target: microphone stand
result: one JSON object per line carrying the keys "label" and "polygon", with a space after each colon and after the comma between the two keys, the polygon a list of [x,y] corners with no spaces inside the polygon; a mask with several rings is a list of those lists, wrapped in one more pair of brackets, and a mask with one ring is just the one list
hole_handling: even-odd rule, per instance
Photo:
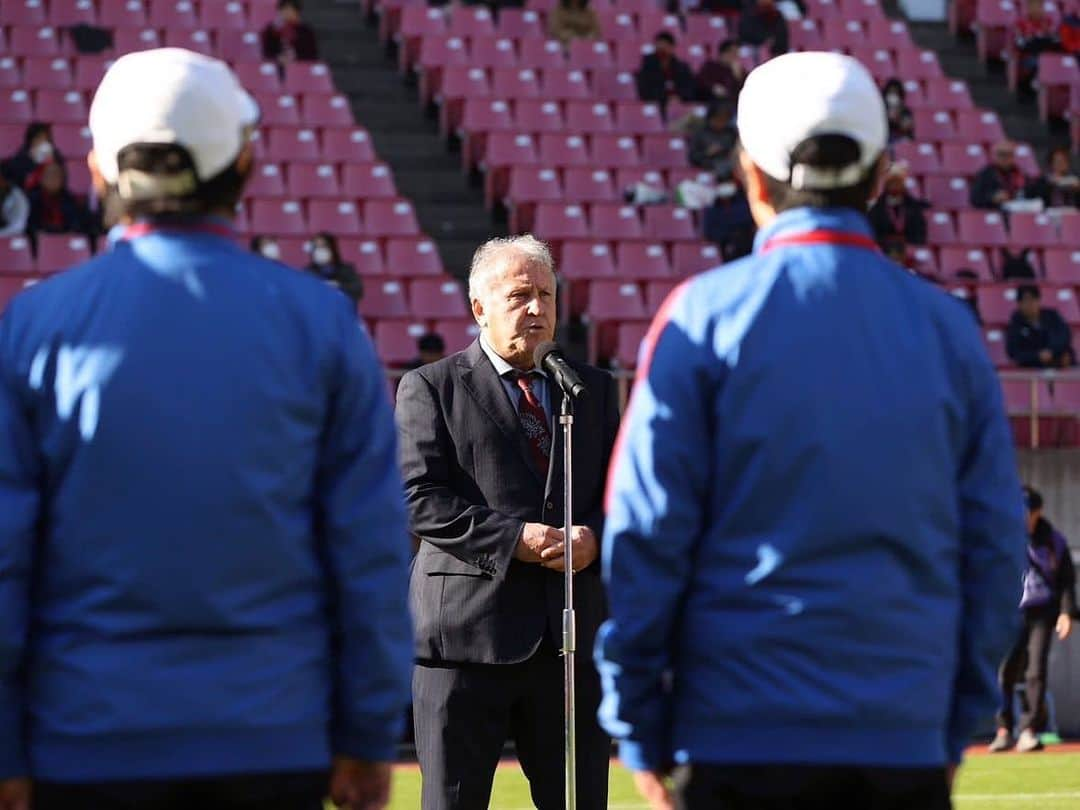
{"label": "microphone stand", "polygon": [[572,399],[563,391],[561,411],[559,422],[563,427],[564,454],[563,463],[564,495],[564,557],[565,561],[564,580],[564,606],[562,626],[563,645],[561,650],[564,660],[565,777],[565,810],[576,810],[576,742],[575,675],[576,623],[573,598],[573,578],[572,529],[573,525],[572,472],[572,431],[574,419]]}

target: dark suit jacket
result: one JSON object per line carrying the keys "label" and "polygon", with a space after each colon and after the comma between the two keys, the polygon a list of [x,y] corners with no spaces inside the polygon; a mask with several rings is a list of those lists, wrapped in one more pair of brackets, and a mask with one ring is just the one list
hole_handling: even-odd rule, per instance
{"label": "dark suit jacket", "polygon": [[[397,417],[403,474],[413,533],[422,540],[411,571],[410,601],[416,623],[416,656],[424,661],[507,664],[526,660],[537,650],[546,630],[560,644],[564,575],[512,557],[525,522],[536,522],[562,527],[562,431],[556,420],[560,393],[552,391],[554,445],[546,482],[534,466],[515,410],[495,370],[476,341],[467,350],[404,375],[397,392]],[[618,395],[613,377],[593,367],[573,364],[590,391],[590,398],[576,406],[574,429],[574,525],[588,525],[600,539],[603,528],[603,496],[608,462],[618,428]],[[597,561],[574,577],[578,655],[590,656],[594,637],[606,609]]]}
{"label": "dark suit jacket", "polygon": [[[639,100],[657,102],[665,106],[668,99],[666,88],[666,78],[657,55],[653,52],[643,56],[636,78]],[[688,65],[677,57],[672,57],[672,79],[676,93],[681,100],[688,101],[694,99],[695,89],[694,77]]]}

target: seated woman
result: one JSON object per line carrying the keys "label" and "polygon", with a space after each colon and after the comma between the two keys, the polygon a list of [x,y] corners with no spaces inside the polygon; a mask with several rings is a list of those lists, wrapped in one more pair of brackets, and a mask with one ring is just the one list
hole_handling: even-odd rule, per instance
{"label": "seated woman", "polygon": [[548,19],[548,31],[550,36],[559,41],[565,48],[573,39],[597,39],[601,34],[599,19],[588,0],[559,0],[558,4],[550,11]]}
{"label": "seated woman", "polygon": [[304,269],[339,289],[356,303],[363,297],[363,284],[353,265],[343,262],[341,258],[336,238],[328,232],[320,232],[313,237],[310,244],[311,263]]}
{"label": "seated woman", "polygon": [[278,16],[263,29],[261,36],[263,56],[265,60],[277,62],[282,70],[286,64],[295,61],[314,61],[318,59],[318,49],[316,37],[312,29],[300,19],[300,0],[278,0]]}
{"label": "seated woman", "polygon": [[33,236],[39,233],[89,233],[93,230],[91,214],[84,204],[68,189],[66,171],[62,165],[54,162],[46,165],[42,170],[40,183],[29,192],[30,215],[26,231]]}
{"label": "seated woman", "polygon": [[1049,152],[1048,168],[1046,173],[1032,182],[1029,189],[1030,196],[1041,198],[1047,208],[1060,207],[1077,207],[1080,202],[1080,180],[1073,169],[1071,157],[1068,148],[1058,147]]}
{"label": "seated woman", "polygon": [[56,148],[52,138],[51,125],[45,122],[35,121],[27,125],[22,145],[17,152],[2,164],[10,181],[28,192],[39,183],[43,168],[52,163],[64,164],[64,158]]}

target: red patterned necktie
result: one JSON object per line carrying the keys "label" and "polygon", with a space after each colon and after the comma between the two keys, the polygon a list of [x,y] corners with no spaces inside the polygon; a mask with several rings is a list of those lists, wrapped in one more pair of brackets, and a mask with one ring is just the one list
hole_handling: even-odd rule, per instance
{"label": "red patterned necktie", "polygon": [[518,414],[521,427],[527,440],[537,468],[543,476],[547,475],[552,443],[552,437],[547,415],[532,387],[532,373],[515,374],[514,381],[522,392],[518,402]]}

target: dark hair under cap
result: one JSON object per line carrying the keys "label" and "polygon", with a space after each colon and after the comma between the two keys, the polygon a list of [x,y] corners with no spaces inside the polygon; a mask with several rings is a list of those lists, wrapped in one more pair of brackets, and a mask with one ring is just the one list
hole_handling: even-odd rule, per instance
{"label": "dark hair under cap", "polygon": [[1042,495],[1035,488],[1028,486],[1024,486],[1023,489],[1025,506],[1030,511],[1035,511],[1043,508],[1044,502]]}

